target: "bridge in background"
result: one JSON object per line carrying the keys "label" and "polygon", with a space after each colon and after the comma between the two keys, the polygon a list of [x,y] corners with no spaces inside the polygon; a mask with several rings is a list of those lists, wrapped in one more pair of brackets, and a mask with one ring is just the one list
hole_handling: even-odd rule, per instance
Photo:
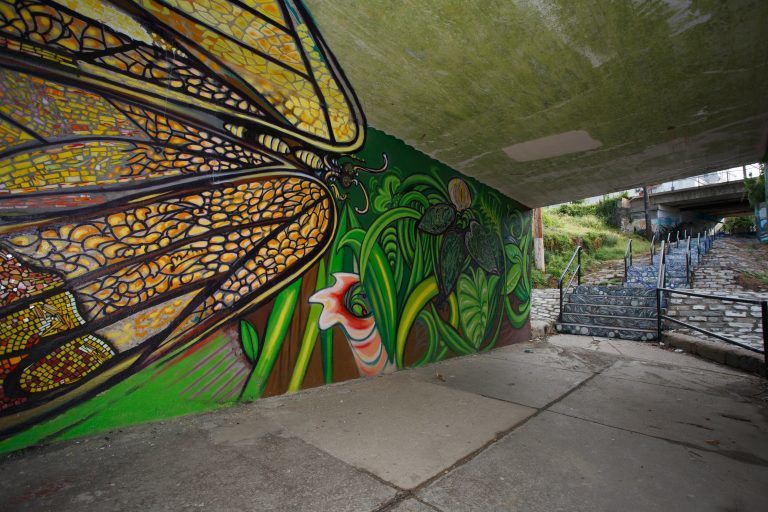
{"label": "bridge in background", "polygon": [[[699,225],[710,224],[724,217],[753,214],[753,210],[747,199],[744,188],[744,178],[757,175],[754,167],[748,171],[746,167],[744,169],[719,171],[690,178],[669,182],[649,188],[649,212],[654,228],[678,226],[682,224]],[[640,195],[630,200],[630,212],[633,224],[638,227],[644,225],[644,197]]]}

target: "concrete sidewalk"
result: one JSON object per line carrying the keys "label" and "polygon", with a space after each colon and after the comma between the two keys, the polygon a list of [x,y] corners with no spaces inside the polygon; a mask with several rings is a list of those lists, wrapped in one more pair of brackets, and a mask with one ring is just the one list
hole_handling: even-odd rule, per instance
{"label": "concrete sidewalk", "polygon": [[765,510],[768,506],[768,406],[764,380],[688,356],[640,343],[560,335],[537,343],[520,344],[393,375],[330,386],[209,414],[135,427],[79,441],[67,442],[10,456],[0,466],[0,508],[4,510],[104,511],[108,510],[433,511],[495,510],[562,511],[736,511]]}

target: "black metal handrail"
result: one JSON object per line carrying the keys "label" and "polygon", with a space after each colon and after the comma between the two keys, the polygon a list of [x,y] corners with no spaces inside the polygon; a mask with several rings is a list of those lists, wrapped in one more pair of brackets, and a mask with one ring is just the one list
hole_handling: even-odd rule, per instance
{"label": "black metal handrail", "polygon": [[701,234],[699,231],[697,234],[697,244],[696,242],[697,248],[697,264],[698,266],[701,262]]}
{"label": "black metal handrail", "polygon": [[690,246],[690,237],[687,237],[686,242],[686,284],[691,287],[691,279],[692,269],[691,265]]}
{"label": "black metal handrail", "polygon": [[573,254],[558,281],[559,297],[559,320],[562,321],[563,299],[564,295],[563,290],[563,282],[569,270],[575,259],[577,259],[577,265],[571,272],[571,276],[564,290],[568,290],[573,282],[574,276],[577,276],[577,285],[581,285],[581,258],[582,248],[581,246],[577,246]]}
{"label": "black metal handrail", "polygon": [[[763,354],[766,367],[766,371],[768,371],[768,300],[764,299],[753,299],[732,297],[673,289],[668,289],[660,286],[657,290],[657,312],[658,322],[657,327],[659,340],[661,340],[662,326],[662,320],[666,320],[686,327],[726,342],[727,343],[738,346],[752,352]],[[733,339],[663,314],[662,313],[661,301],[659,297],[665,292],[668,294],[677,294],[687,296],[719,300],[745,304],[760,305],[761,309],[761,315],[763,346],[762,351]]]}
{"label": "black metal handrail", "polygon": [[660,240],[662,238],[661,233],[657,232],[653,233],[653,238],[651,238],[651,265],[653,265],[653,258],[656,254],[656,240],[657,236]]}
{"label": "black metal handrail", "polygon": [[628,241],[627,246],[625,250],[624,257],[624,282],[627,282],[628,274],[628,270],[632,265],[633,260],[632,259],[632,241],[631,237]]}
{"label": "black metal handrail", "polygon": [[665,287],[666,279],[665,271],[666,255],[665,248],[666,250],[665,241],[662,239],[661,246],[661,255],[659,259],[659,264],[657,274],[656,294],[657,310],[657,322],[658,338],[661,342],[661,335],[662,325],[661,314],[663,298],[663,294],[660,290]]}

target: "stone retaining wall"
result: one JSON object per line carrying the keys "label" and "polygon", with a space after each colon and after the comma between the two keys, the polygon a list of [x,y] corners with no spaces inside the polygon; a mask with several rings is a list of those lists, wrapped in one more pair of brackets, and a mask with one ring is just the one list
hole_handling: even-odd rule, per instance
{"label": "stone retaining wall", "polygon": [[559,313],[559,289],[555,288],[546,288],[542,289],[534,289],[532,297],[531,319],[540,321],[551,322],[556,321]]}
{"label": "stone retaining wall", "polygon": [[[670,297],[667,315],[694,325],[743,342],[753,347],[762,349],[762,322],[761,309],[759,305],[742,304],[719,300],[674,295]],[[734,297],[757,299],[768,299],[768,293],[745,292],[721,292],[722,295]],[[682,332],[694,333],[672,322],[667,322],[669,328]],[[690,291],[713,294],[717,292],[712,289],[697,289]]]}

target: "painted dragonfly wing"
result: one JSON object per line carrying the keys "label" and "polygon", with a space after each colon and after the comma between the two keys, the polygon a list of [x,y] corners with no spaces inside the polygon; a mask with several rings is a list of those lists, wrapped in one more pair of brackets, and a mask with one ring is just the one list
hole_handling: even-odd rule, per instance
{"label": "painted dragonfly wing", "polygon": [[0,365],[0,430],[8,430],[104,383],[137,362],[206,335],[222,323],[270,297],[320,257],[335,230],[335,208],[327,187],[307,173],[321,158],[312,151],[345,152],[360,146],[365,124],[353,95],[302,7],[289,2],[251,1],[211,2],[198,12],[193,2],[98,2],[94,0],[49,2],[0,0],[0,135],[5,144],[0,150]]}
{"label": "painted dragonfly wing", "polygon": [[262,302],[311,265],[325,250],[335,229],[335,210],[331,196],[323,183],[295,172],[277,171],[231,179],[187,189],[131,198],[129,202],[76,218],[52,219],[31,229],[0,235],[0,276],[5,284],[0,287],[0,380],[3,384],[0,407],[12,412],[62,391],[101,372],[126,357],[147,354],[199,338],[252,305]]}
{"label": "painted dragonfly wing", "polygon": [[278,167],[291,168],[296,167],[280,154],[261,147],[252,147],[224,134],[219,134],[159,111],[24,73],[0,68],[0,129],[5,131],[5,147],[0,148],[0,219],[34,218],[36,214],[55,214],[63,208],[84,208],[119,199],[128,190],[169,187],[178,188],[184,182]]}
{"label": "painted dragonfly wing", "polygon": [[[195,340],[272,295],[321,256],[335,231],[335,208],[329,191],[322,182],[299,170],[278,151],[255,148],[239,140],[149,108],[21,72],[0,68],[0,107],[5,125],[30,136],[6,140],[7,146],[0,154],[0,216],[8,221],[0,226],[0,412],[0,430],[13,428],[79,396],[148,357],[156,357],[175,346]],[[23,106],[40,109],[24,119]]]}
{"label": "painted dragonfly wing", "polygon": [[114,0],[110,3],[98,0],[62,0],[57,2],[2,0],[0,4],[0,57],[6,66],[30,71],[149,106],[203,123],[213,129],[223,129],[228,124],[243,126],[251,133],[269,132],[324,151],[349,152],[361,146],[364,135],[364,120],[358,101],[302,5],[289,1],[213,0]]}

